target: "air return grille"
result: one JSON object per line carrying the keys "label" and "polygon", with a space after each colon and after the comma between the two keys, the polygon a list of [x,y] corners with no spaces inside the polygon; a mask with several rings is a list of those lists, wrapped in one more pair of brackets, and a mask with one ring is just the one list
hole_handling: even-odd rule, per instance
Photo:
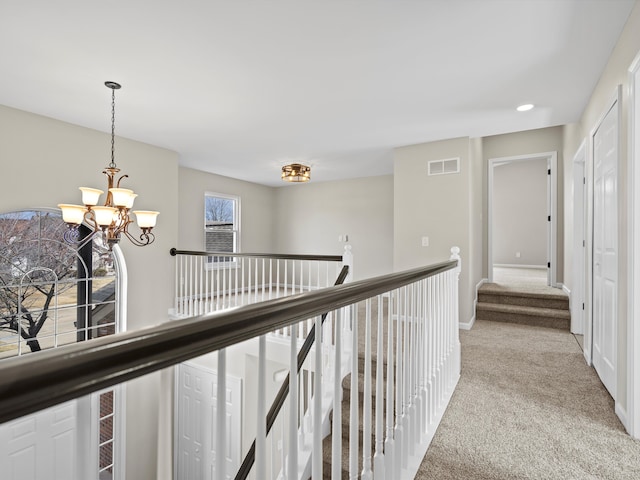
{"label": "air return grille", "polygon": [[455,174],[460,173],[460,158],[453,158],[440,160],[428,161],[428,176],[434,175]]}

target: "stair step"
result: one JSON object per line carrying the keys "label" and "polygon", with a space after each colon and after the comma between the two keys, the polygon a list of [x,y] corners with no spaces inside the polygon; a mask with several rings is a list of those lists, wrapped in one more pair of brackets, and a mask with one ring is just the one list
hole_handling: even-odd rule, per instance
{"label": "stair step", "polygon": [[555,296],[545,295],[527,294],[520,292],[510,292],[478,291],[478,303],[513,305],[545,308],[569,310],[569,300],[567,296]]}
{"label": "stair step", "polygon": [[555,328],[568,330],[570,325],[570,311],[551,308],[542,308],[526,306],[489,303],[477,303],[476,318],[479,320],[484,320],[499,321],[511,323],[541,326],[549,328]]}

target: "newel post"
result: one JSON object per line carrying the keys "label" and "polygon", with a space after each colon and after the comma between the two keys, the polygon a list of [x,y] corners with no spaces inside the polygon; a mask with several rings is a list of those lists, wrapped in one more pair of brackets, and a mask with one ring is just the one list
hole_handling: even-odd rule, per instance
{"label": "newel post", "polygon": [[457,260],[458,264],[454,270],[453,278],[451,282],[451,287],[453,291],[451,308],[454,315],[452,329],[453,337],[453,373],[450,384],[452,389],[459,377],[461,369],[461,349],[459,337],[459,278],[461,270],[461,265],[460,248],[454,245],[451,249],[451,253],[450,260]]}
{"label": "newel post", "polygon": [[351,282],[353,279],[353,262],[352,245],[345,245],[344,249],[342,265],[344,266],[348,266],[349,270],[348,271],[348,275],[344,283]]}

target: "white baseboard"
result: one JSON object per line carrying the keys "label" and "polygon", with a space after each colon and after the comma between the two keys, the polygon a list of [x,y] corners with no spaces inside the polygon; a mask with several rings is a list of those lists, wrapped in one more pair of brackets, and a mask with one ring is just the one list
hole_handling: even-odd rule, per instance
{"label": "white baseboard", "polygon": [[558,283],[558,288],[561,288],[567,295],[571,300],[571,292],[569,288],[565,285],[562,283]]}
{"label": "white baseboard", "polygon": [[626,409],[623,408],[620,404],[620,403],[616,401],[615,404],[615,412],[618,417],[625,428],[626,431],[629,432],[628,418]]}
{"label": "white baseboard", "polygon": [[477,283],[475,290],[475,296],[473,304],[473,311],[472,316],[468,322],[459,322],[459,329],[467,330],[471,330],[475,322],[476,318],[475,314],[478,301],[478,290],[483,284],[488,282],[488,278],[483,278]]}
{"label": "white baseboard", "polygon": [[515,264],[493,264],[493,267],[504,268],[517,268],[538,269],[542,269],[546,270],[548,267],[545,265],[535,265]]}

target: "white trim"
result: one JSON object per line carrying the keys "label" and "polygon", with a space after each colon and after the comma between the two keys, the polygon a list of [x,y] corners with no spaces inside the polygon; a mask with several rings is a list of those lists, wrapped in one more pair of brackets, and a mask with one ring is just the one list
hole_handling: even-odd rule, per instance
{"label": "white trim", "polygon": [[[640,54],[638,54],[630,66],[628,71],[629,89],[629,112],[628,157],[627,161],[628,175],[627,195],[628,215],[627,219],[628,227],[628,263],[627,312],[627,414],[623,423],[631,436],[635,438],[640,438],[640,381],[637,377],[640,373],[640,324],[638,319],[640,315],[640,296],[634,294],[636,287],[640,282],[640,253],[640,195],[635,195],[635,189],[640,187],[640,169],[636,166],[640,159],[640,94],[636,90],[636,85],[640,83]],[[616,411],[621,419],[621,415]]]}
{"label": "white trim", "polygon": [[519,269],[517,268],[526,269],[537,269],[546,270],[547,268],[546,266],[542,265],[529,265],[521,264],[523,265],[517,264],[494,264],[493,267],[504,268],[510,268]]}
{"label": "white trim", "polygon": [[[121,383],[113,387],[114,393],[114,402],[113,406],[114,412],[113,439],[114,443],[113,454],[113,463],[114,467],[113,476],[113,480],[121,480],[126,479],[126,383]],[[119,244],[115,244],[112,249],[112,255],[114,262],[114,267],[117,273],[116,298],[117,317],[116,327],[118,333],[127,331],[128,273],[124,255]]]}
{"label": "white trim", "polygon": [[459,329],[466,330],[471,330],[476,320],[476,314],[475,314],[477,306],[478,300],[478,290],[483,284],[488,283],[488,278],[483,278],[477,283],[475,290],[475,297],[473,303],[473,311],[471,319],[467,322],[459,322]]}
{"label": "white trim", "polygon": [[548,201],[548,209],[551,219],[547,234],[548,245],[547,250],[547,256],[548,260],[551,264],[548,277],[548,285],[556,287],[557,258],[557,223],[558,219],[557,196],[557,151],[538,153],[507,157],[492,158],[488,160],[487,216],[488,248],[487,254],[488,260],[488,281],[493,282],[493,234],[492,230],[493,218],[493,199],[494,167],[500,165],[510,162],[546,159],[551,170],[551,175],[549,176]]}
{"label": "white trim", "polygon": [[588,153],[586,137],[581,142],[573,157],[572,169],[573,185],[573,230],[572,261],[572,285],[574,293],[571,303],[571,332],[575,334],[584,334],[586,317],[584,308],[586,301],[585,291],[586,287],[586,228],[587,196],[586,175]]}
{"label": "white trim", "polygon": [[570,304],[571,302],[571,290],[564,284],[559,282],[558,287],[562,289],[564,293],[566,293],[570,300]]}

